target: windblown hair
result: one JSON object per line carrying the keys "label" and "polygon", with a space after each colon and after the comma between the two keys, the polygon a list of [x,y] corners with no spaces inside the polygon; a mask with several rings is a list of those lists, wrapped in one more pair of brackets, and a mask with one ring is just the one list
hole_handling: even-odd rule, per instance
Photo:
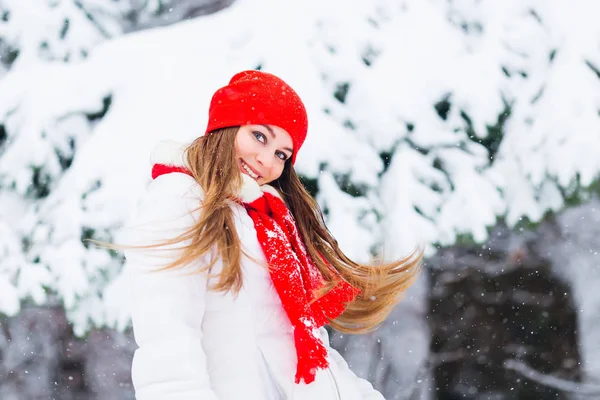
{"label": "windblown hair", "polygon": [[[297,224],[297,228],[304,242],[308,253],[326,281],[326,285],[316,296],[321,296],[333,288],[341,278],[362,291],[355,300],[348,304],[344,312],[329,324],[335,329],[347,333],[364,333],[374,329],[381,324],[401,298],[403,293],[417,277],[421,265],[422,251],[416,250],[404,258],[390,263],[360,264],[349,259],[340,249],[337,242],[326,227],[322,213],[318,204],[307,191],[288,160],[281,176],[271,183],[281,194]],[[161,269],[174,268],[191,264],[200,257],[209,254],[215,255],[200,271],[209,271],[219,257],[222,261],[223,267],[212,290],[237,293],[242,285],[241,258],[245,253],[237,234],[231,205],[242,186],[242,179],[236,161],[234,143],[238,127],[220,129],[198,138],[186,148],[185,157],[192,176],[203,189],[204,197],[199,207],[200,213],[199,219],[189,230],[159,246],[185,242],[178,259]]]}

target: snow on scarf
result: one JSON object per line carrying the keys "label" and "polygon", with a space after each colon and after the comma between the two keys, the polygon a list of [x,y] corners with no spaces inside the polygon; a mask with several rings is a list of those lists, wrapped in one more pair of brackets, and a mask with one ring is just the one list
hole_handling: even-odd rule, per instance
{"label": "snow on scarf", "polygon": [[[303,380],[307,384],[313,382],[318,369],[328,368],[327,352],[318,332],[319,328],[340,315],[344,310],[347,302],[353,300],[360,291],[342,279],[330,292],[313,302],[315,292],[325,284],[324,278],[307,252],[291,214],[275,189],[268,185],[259,186],[254,180],[242,174],[244,184],[239,198],[254,223],[258,240],[269,264],[270,277],[293,327],[297,357],[296,384]],[[152,172],[153,180],[163,174],[177,172],[191,174],[183,165],[172,164],[155,161]]]}

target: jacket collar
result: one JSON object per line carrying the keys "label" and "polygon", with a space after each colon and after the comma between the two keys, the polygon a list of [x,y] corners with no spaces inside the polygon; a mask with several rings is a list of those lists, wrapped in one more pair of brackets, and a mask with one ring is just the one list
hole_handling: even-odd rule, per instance
{"label": "jacket collar", "polygon": [[[152,165],[159,164],[176,167],[182,167],[187,169],[191,169],[185,157],[185,150],[189,144],[170,140],[166,140],[158,143],[152,151],[150,159]],[[263,193],[267,192],[281,199],[283,198],[274,187],[267,184],[260,185],[252,178],[245,174],[241,174],[243,183],[239,195],[240,199],[245,203],[250,203],[262,197]]]}

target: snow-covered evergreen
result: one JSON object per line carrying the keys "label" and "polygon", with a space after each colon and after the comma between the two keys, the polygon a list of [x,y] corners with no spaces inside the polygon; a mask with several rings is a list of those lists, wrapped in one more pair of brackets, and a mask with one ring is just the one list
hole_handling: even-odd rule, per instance
{"label": "snow-covered evergreen", "polygon": [[75,0],[47,0],[34,3],[18,0],[1,0],[0,5],[0,75],[9,68],[17,68],[35,63],[40,60],[74,62],[84,59],[95,45],[119,35],[123,32],[120,16],[127,11],[127,1]]}
{"label": "snow-covered evergreen", "polygon": [[[600,96],[598,27],[593,18],[600,11],[594,1],[571,2],[522,0],[492,1],[395,0],[356,3],[307,1],[282,4],[274,0],[239,0],[219,13],[122,36],[132,2],[50,1],[34,13],[19,0],[0,2],[7,15],[0,24],[1,49],[19,49],[17,58],[3,59],[6,69],[0,83],[0,312],[14,314],[23,298],[42,303],[50,293],[63,301],[79,334],[93,325],[110,325],[122,330],[129,323],[119,256],[86,244],[81,239],[119,240],[115,233],[135,208],[149,180],[149,151],[160,139],[191,140],[203,131],[210,94],[240,69],[259,68],[278,74],[296,88],[309,108],[309,137],[296,163],[326,212],[330,228],[349,255],[364,261],[381,248],[390,256],[399,256],[423,241],[431,253],[436,245],[450,245],[463,235],[485,241],[488,227],[503,216],[512,226],[524,217],[537,222],[547,210],[563,208],[565,198],[598,179],[600,158],[593,156],[598,146]],[[62,39],[67,15],[71,21]]]}

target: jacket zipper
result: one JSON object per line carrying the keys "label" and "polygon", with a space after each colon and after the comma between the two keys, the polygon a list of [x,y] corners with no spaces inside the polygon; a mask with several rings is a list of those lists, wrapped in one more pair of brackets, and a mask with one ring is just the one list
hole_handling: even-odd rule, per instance
{"label": "jacket zipper", "polygon": [[337,400],[341,400],[341,396],[338,384],[332,372],[330,367],[327,368],[335,389],[336,395]]}

